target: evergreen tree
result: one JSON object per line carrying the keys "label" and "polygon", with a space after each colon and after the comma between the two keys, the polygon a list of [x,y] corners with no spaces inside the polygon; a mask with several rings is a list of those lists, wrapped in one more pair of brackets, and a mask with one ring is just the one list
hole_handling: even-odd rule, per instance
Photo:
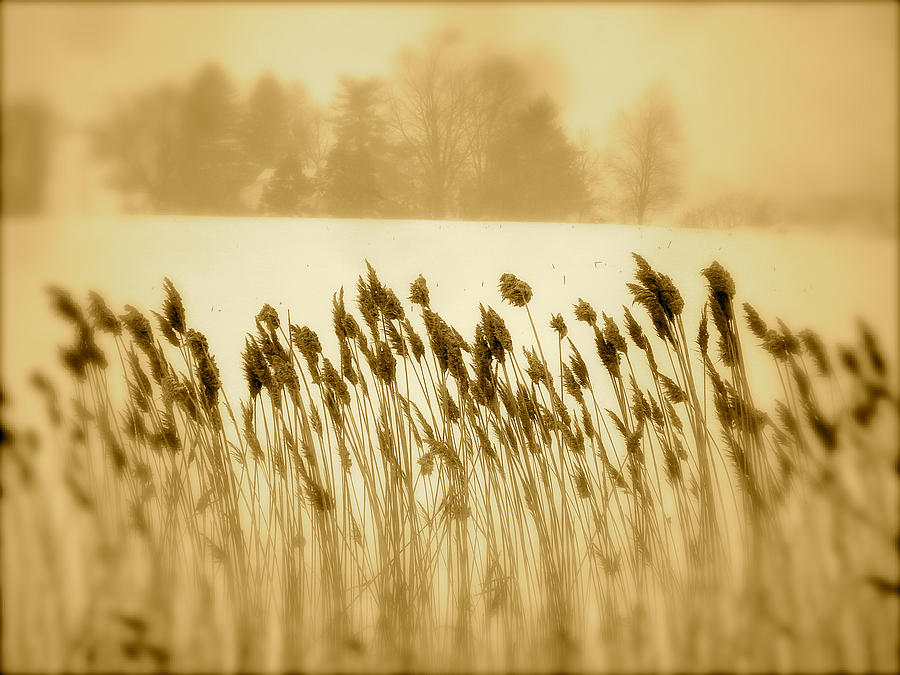
{"label": "evergreen tree", "polygon": [[586,191],[583,179],[577,168],[577,152],[567,138],[558,121],[557,108],[548,98],[541,98],[534,101],[517,114],[509,128],[488,151],[483,186],[480,197],[480,211],[487,217],[499,219],[530,220],[565,220],[580,212]]}
{"label": "evergreen tree", "polygon": [[348,217],[368,217],[385,215],[395,208],[385,189],[385,179],[388,171],[390,149],[386,135],[384,118],[382,113],[381,83],[374,79],[359,80],[344,76],[334,104],[335,115],[334,126],[335,142],[329,153],[324,172],[323,189],[327,210],[334,215]]}
{"label": "evergreen tree", "polygon": [[294,153],[288,153],[278,165],[273,174],[264,187],[259,211],[264,215],[282,216],[284,217],[301,215],[304,209],[304,201],[312,194],[312,182],[304,175],[299,157]]}
{"label": "evergreen tree", "polygon": [[240,109],[235,87],[219,65],[211,64],[203,68],[189,85],[183,101],[179,167],[180,191],[178,202],[181,210],[194,214],[232,214],[241,211],[240,190],[253,179],[253,171],[242,151],[237,136],[237,128],[240,117]]}
{"label": "evergreen tree", "polygon": [[240,134],[243,148],[247,161],[258,171],[267,168],[275,167],[287,150],[292,148],[291,118],[288,97],[279,80],[271,73],[267,72],[258,79],[249,96]]}

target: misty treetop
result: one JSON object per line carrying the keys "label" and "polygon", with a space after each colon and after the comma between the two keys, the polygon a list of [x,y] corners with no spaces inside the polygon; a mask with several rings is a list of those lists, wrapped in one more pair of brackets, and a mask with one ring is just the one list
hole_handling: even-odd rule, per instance
{"label": "misty treetop", "polygon": [[46,198],[46,183],[56,122],[53,112],[47,102],[37,97],[4,103],[0,113],[2,124],[2,201],[2,215],[33,215],[41,210]]}
{"label": "misty treetop", "polygon": [[[457,36],[448,32],[402,54],[390,79],[343,77],[328,108],[312,100],[301,83],[283,83],[271,72],[262,73],[243,97],[227,72],[215,63],[204,66],[182,87],[166,83],[119,102],[91,130],[93,153],[106,165],[110,185],[119,193],[126,211],[165,214],[307,216],[371,218],[452,218],[533,221],[597,220],[601,217],[627,217],[641,223],[654,208],[663,208],[677,183],[677,147],[666,137],[654,138],[654,152],[668,164],[654,163],[652,173],[629,177],[619,170],[613,192],[601,191],[602,157],[585,131],[573,138],[565,127],[560,103],[547,94],[533,68],[511,54],[475,53]],[[605,143],[611,157],[631,137],[614,128],[617,137]],[[642,108],[624,128],[631,132],[647,120]],[[661,109],[675,125],[673,107],[665,100]],[[634,207],[635,193],[647,195],[641,208]]]}
{"label": "misty treetop", "polygon": [[558,121],[556,106],[549,98],[544,97],[531,102],[512,117],[508,126],[488,148],[486,169],[475,202],[471,205],[477,210],[471,215],[522,220],[554,220],[571,218],[574,209],[587,200],[589,188],[577,171],[576,150],[568,140]]}
{"label": "misty treetop", "polygon": [[387,133],[387,120],[384,108],[383,85],[376,79],[359,80],[344,77],[332,107],[333,112],[332,123],[333,142],[327,155],[320,187],[327,213],[345,217],[365,217],[397,215],[396,199],[403,190],[397,180],[396,161],[400,155],[400,149],[393,144]]}
{"label": "misty treetop", "polygon": [[621,114],[616,121],[610,153],[610,168],[623,196],[623,204],[630,219],[642,225],[649,214],[659,209],[669,206],[677,196],[680,189],[678,178],[679,150],[681,135],[677,115],[664,89],[654,86],[643,94],[629,114]]}

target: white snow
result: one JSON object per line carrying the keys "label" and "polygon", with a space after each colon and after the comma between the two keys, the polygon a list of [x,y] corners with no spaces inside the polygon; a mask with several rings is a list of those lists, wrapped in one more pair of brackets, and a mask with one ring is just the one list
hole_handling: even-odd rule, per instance
{"label": "white snow", "polygon": [[[614,225],[235,218],[122,217],[102,219],[62,219],[2,223],[2,385],[16,419],[35,395],[22,387],[32,369],[41,368],[63,382],[57,347],[71,340],[71,331],[50,309],[45,286],[58,283],[83,300],[90,289],[98,290],[117,313],[128,302],[147,314],[162,303],[162,277],[169,276],[183,295],[190,324],[207,336],[233,403],[244,391],[239,356],[246,332],[254,330],[253,317],[267,301],[287,320],[317,330],[327,355],[337,353],[331,326],[331,295],[343,285],[348,308],[355,312],[355,282],[369,259],[382,279],[407,304],[408,284],[421,272],[428,281],[433,308],[468,338],[472,337],[480,303],[491,304],[506,318],[517,345],[534,343],[525,312],[503,303],[496,288],[499,275],[510,271],[531,284],[535,294],[530,307],[545,347],[556,342],[548,324],[551,313],[562,312],[577,346],[596,361],[589,329],[573,320],[572,305],[580,296],[619,321],[631,300],[625,285],[633,276],[632,250],[644,256],[654,268],[671,276],[686,300],[685,325],[691,339],[707,289],[699,271],[716,258],[732,273],[737,287],[737,302],[750,301],[770,324],[781,316],[794,331],[807,327],[820,331],[830,346],[857,340],[855,316],[863,317],[875,329],[892,361],[896,361],[897,327],[897,237],[787,229],[716,231]],[[750,375],[763,394],[776,385],[769,361],[760,357],[761,369]],[[652,332],[641,308],[634,315]]]}

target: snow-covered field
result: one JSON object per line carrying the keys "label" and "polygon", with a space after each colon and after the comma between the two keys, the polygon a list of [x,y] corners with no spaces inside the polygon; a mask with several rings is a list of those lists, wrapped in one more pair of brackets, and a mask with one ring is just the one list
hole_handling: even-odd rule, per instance
{"label": "snow-covered field", "polygon": [[[633,275],[632,250],[644,256],[658,270],[671,275],[686,300],[685,326],[694,328],[707,291],[699,271],[715,258],[734,275],[739,302],[750,301],[768,322],[780,316],[795,330],[807,327],[819,331],[830,345],[856,340],[856,317],[862,317],[874,328],[891,356],[897,343],[897,237],[785,229],[717,231],[614,225],[441,222],[146,217],[136,218],[4,222],[2,229],[2,384],[11,419],[36,420],[27,410],[37,397],[22,386],[35,367],[61,378],[57,346],[71,339],[70,329],[51,312],[45,286],[58,283],[83,300],[88,290],[98,290],[117,312],[128,302],[144,312],[160,305],[162,277],[169,276],[183,295],[191,324],[207,336],[227,391],[243,393],[239,354],[257,311],[267,301],[293,322],[317,330],[327,353],[334,351],[330,314],[332,294],[342,286],[352,304],[357,276],[364,273],[366,258],[405,302],[408,285],[421,272],[428,280],[433,307],[469,338],[478,319],[478,303],[493,305],[509,322],[513,337],[530,344],[530,328],[522,313],[502,304],[496,285],[500,274],[510,271],[530,283],[534,290],[532,309],[539,328],[550,341],[549,315],[560,311],[569,323],[572,339],[592,354],[590,329],[574,321],[571,305],[581,297],[618,320],[631,300],[625,285]],[[760,394],[775,390],[770,366],[749,374]]]}
{"label": "snow-covered field", "polygon": [[[770,324],[779,316],[795,331],[809,327],[820,333],[829,347],[857,342],[856,318],[865,319],[882,342],[894,378],[897,358],[897,239],[794,229],[720,232],[612,225],[528,224],[193,218],[134,218],[110,220],[7,222],[2,227],[2,380],[6,405],[4,421],[14,429],[47,427],[38,393],[27,384],[30,373],[39,368],[66,391],[68,377],[60,367],[59,346],[71,342],[71,327],[54,315],[45,288],[53,283],[84,299],[89,290],[98,290],[116,312],[130,303],[146,314],[161,305],[163,276],[171,278],[183,296],[189,325],[206,334],[232,404],[246,396],[240,357],[245,334],[255,329],[253,318],[265,302],[276,308],[284,321],[312,327],[319,335],[326,354],[336,361],[337,349],[331,326],[331,295],[343,286],[349,310],[355,313],[356,281],[368,260],[411,312],[407,287],[421,272],[428,281],[432,307],[469,339],[479,318],[478,303],[494,306],[505,318],[517,347],[534,343],[526,313],[503,303],[496,285],[501,273],[512,272],[532,285],[534,296],[529,306],[545,349],[557,341],[549,326],[550,314],[563,313],[573,339],[595,372],[600,371],[590,329],[574,320],[572,305],[581,297],[619,321],[632,300],[625,284],[633,278],[632,251],[644,256],[655,269],[670,275],[685,299],[684,323],[692,339],[707,290],[700,271],[715,259],[731,272],[737,287],[737,303],[750,302]],[[781,388],[770,359],[758,347],[744,355],[756,403],[765,409]],[[84,570],[65,567],[68,607],[85,605]],[[73,532],[65,527],[66,546],[78,551]],[[634,314],[649,332],[647,316],[638,308]]]}

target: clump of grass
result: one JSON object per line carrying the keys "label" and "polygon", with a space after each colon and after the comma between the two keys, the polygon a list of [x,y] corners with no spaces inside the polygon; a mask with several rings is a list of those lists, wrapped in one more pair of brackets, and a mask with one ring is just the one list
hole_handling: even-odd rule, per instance
{"label": "clump of grass", "polygon": [[[633,304],[614,317],[579,299],[570,313],[550,315],[551,342],[542,341],[531,310],[533,288],[511,273],[499,278],[499,297],[528,318],[533,343],[517,346],[501,313],[484,305],[469,340],[431,306],[426,278],[411,282],[406,307],[369,264],[356,283],[356,321],[341,288],[332,299],[336,353],[328,354],[319,335],[264,304],[240,354],[246,388],[234,413],[206,337],[190,324],[177,287],[167,278],[156,327],[134,306],[117,316],[97,293],[90,294],[86,312],[67,291],[52,290],[54,307],[75,329],[75,342],[61,355],[75,382],[70,412],[45,376],[32,381],[45,401],[74,515],[97,544],[80,552],[93,568],[88,615],[72,620],[58,585],[30,601],[58,606],[54,634],[65,647],[60,667],[261,668],[274,642],[281,667],[292,670],[381,667],[418,670],[489,666],[501,669],[750,669],[895,668],[893,632],[884,629],[898,609],[889,576],[895,532],[882,516],[897,499],[895,464],[881,429],[897,423],[897,401],[888,363],[870,327],[861,327],[861,351],[841,347],[839,372],[822,340],[808,329],[795,334],[780,318],[773,329],[754,307],[742,304],[749,336],[740,323],[734,279],[716,262],[701,272],[709,290],[695,340],[684,330],[685,303],[673,280],[636,253]],[[16,504],[44,503],[33,465],[35,452],[7,434],[6,446],[20,470],[3,472]],[[783,391],[771,414],[757,407],[748,376],[748,340],[769,356]],[[107,586],[118,573],[147,570],[141,599],[122,621],[126,597]],[[46,549],[43,575],[60,583],[59,560]],[[7,631],[26,631],[28,612],[13,611]],[[46,664],[35,651],[23,646],[14,662]],[[194,614],[182,635],[171,624],[186,606]],[[575,344],[592,337],[596,356],[585,357]],[[855,625],[851,632],[830,620],[838,613]],[[709,350],[711,317],[718,349]]]}

